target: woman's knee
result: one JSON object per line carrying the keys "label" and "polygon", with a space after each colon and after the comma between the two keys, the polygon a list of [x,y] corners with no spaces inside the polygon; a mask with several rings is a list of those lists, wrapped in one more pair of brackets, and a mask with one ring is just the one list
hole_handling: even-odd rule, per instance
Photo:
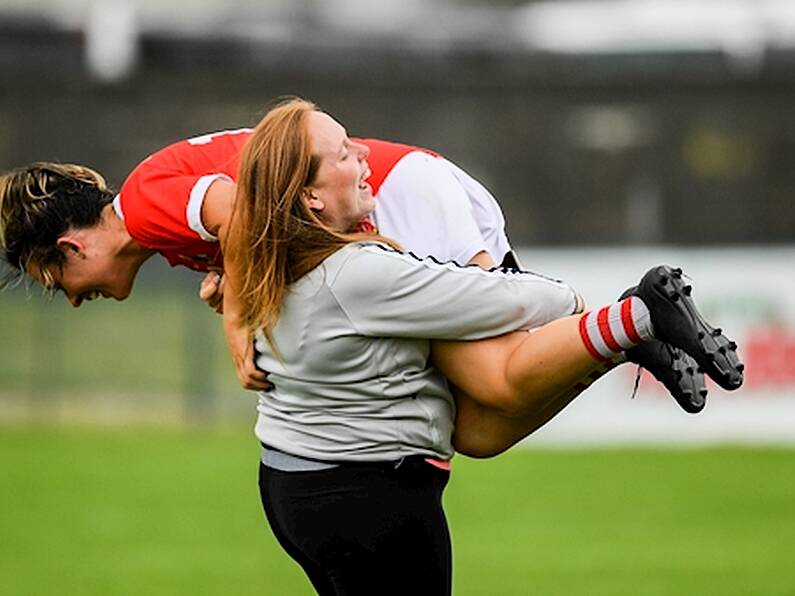
{"label": "woman's knee", "polygon": [[505,451],[512,445],[501,438],[492,439],[481,437],[474,437],[466,433],[460,434],[456,433],[453,438],[453,445],[457,453],[470,457],[478,459],[486,459],[494,457]]}

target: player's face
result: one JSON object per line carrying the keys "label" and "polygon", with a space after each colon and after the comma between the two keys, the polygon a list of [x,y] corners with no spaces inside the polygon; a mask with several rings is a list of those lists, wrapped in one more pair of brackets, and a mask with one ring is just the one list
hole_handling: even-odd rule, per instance
{"label": "player's face", "polygon": [[66,247],[66,259],[62,267],[53,265],[41,267],[32,264],[28,272],[32,278],[51,291],[63,293],[65,297],[73,306],[78,307],[85,301],[89,301],[101,297],[123,300],[129,296],[134,281],[135,273],[115,262],[112,256],[103,254],[96,249],[80,250]]}
{"label": "player's face", "polygon": [[320,160],[317,174],[314,182],[307,189],[311,197],[308,201],[309,205],[327,225],[341,231],[350,230],[374,210],[375,203],[371,187],[366,181],[371,172],[366,161],[370,151],[367,146],[353,141],[349,138],[345,129],[331,117],[321,112],[311,112],[308,123],[314,153]]}

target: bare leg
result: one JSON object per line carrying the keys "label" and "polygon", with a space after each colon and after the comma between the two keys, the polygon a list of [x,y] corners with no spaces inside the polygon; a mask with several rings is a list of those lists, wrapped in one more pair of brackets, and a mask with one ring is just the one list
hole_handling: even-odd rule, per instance
{"label": "bare leg", "polygon": [[474,342],[435,341],[432,345],[432,361],[450,381],[480,404],[498,410],[506,415],[519,416],[533,412],[552,398],[570,389],[592,372],[599,363],[587,350],[581,338],[578,324],[580,315],[558,319],[531,332],[522,331]]}
{"label": "bare leg", "polygon": [[[614,360],[641,345],[652,346],[638,362],[651,363],[656,376],[686,411],[694,413],[703,408],[705,391],[702,373],[692,371],[699,365],[717,382],[730,391],[743,383],[743,367],[736,355],[736,344],[703,320],[690,297],[691,287],[683,284],[681,271],[658,265],[645,274],[638,287],[617,302],[581,316],[560,319],[537,329],[532,333],[515,333],[479,342],[434,342],[432,353],[434,363],[460,391],[456,443],[462,452],[483,457],[499,453],[549,420],[581,392],[580,381],[596,369],[599,362]],[[655,328],[661,335],[655,339]]]}
{"label": "bare leg", "polygon": [[454,441],[459,451],[477,457],[488,457],[501,452],[543,425],[563,409],[585,388],[582,382],[603,365],[595,360],[583,344],[579,329],[579,316],[572,316],[552,322],[530,333],[523,331],[475,342],[433,342],[432,354],[434,363],[455,387],[458,409]]}
{"label": "bare leg", "polygon": [[533,413],[524,416],[510,417],[502,415],[493,409],[482,406],[457,388],[453,391],[456,401],[457,409],[453,442],[456,451],[470,457],[487,458],[500,454],[541,427],[569,404],[577,395],[571,392],[552,399]]}
{"label": "bare leg", "polygon": [[[549,422],[588,387],[584,382],[579,382],[571,389],[554,397],[545,405],[539,405],[536,411],[520,416],[507,416],[494,409],[481,405],[457,387],[451,387],[457,406],[453,443],[456,451],[465,455],[478,458],[492,457],[505,451]],[[600,376],[608,371],[609,367],[600,368],[591,375]]]}

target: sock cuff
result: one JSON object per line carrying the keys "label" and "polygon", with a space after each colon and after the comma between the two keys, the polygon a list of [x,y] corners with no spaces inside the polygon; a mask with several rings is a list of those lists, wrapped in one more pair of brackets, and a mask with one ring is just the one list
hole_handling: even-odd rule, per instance
{"label": "sock cuff", "polygon": [[645,304],[638,297],[631,296],[618,302],[584,314],[580,319],[579,329],[582,340],[589,353],[597,360],[602,362],[620,358],[624,351],[652,338],[653,334],[649,311]]}

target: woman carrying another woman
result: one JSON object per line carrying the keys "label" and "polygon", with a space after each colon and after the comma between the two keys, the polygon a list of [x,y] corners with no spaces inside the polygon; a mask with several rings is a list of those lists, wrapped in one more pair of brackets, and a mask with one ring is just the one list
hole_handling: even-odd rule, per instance
{"label": "woman carrying another woman", "polygon": [[591,312],[555,320],[562,307],[576,311],[576,294],[565,284],[531,273],[493,271],[417,259],[384,237],[336,232],[324,219],[319,197],[334,195],[340,206],[355,209],[371,199],[365,153],[359,152],[339,124],[308,102],[292,99],[268,112],[246,144],[240,166],[235,206],[225,249],[224,326],[231,343],[256,332],[257,364],[269,373],[274,388],[260,393],[256,434],[265,448],[260,474],[261,497],[271,526],[284,549],[301,565],[320,594],[449,594],[451,589],[451,547],[441,499],[448,473],[444,468],[451,457],[455,405],[445,377],[474,404],[513,413],[477,426],[477,418],[459,410],[459,424],[469,424],[469,434],[494,444],[496,437],[507,448],[563,408],[579,392],[578,383],[602,364],[622,360],[625,351],[658,339],[687,352],[721,386],[734,390],[743,382],[734,344],[700,317],[679,270],[655,266],[619,302]]}

